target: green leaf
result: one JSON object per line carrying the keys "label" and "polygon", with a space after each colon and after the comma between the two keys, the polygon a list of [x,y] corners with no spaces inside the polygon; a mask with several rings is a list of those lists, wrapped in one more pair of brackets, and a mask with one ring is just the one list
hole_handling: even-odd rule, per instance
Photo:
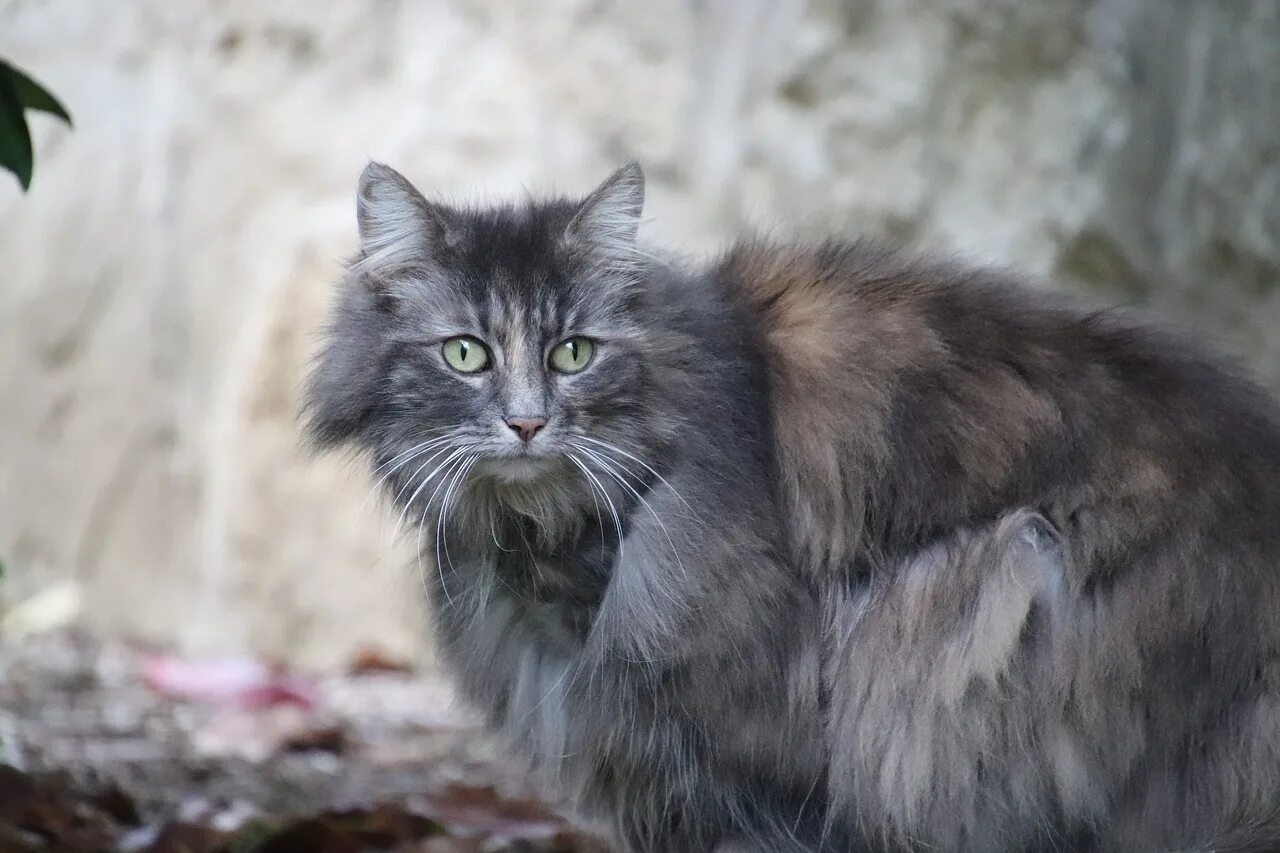
{"label": "green leaf", "polygon": [[13,82],[14,90],[22,107],[49,113],[61,119],[69,125],[72,125],[72,119],[65,107],[45,88],[23,72],[3,60],[0,60],[0,72],[8,75]]}
{"label": "green leaf", "polygon": [[17,93],[7,67],[0,69],[0,166],[12,172],[17,178],[24,191],[29,188],[33,165],[32,145],[22,102]]}

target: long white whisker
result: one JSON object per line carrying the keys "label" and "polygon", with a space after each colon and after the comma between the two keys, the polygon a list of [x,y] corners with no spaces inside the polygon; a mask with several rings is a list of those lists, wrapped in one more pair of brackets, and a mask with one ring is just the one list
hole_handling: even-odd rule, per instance
{"label": "long white whisker", "polygon": [[[447,588],[443,567],[446,561],[452,570],[453,564],[448,552],[446,518],[451,500],[455,493],[458,486],[462,483],[470,469],[475,465],[479,458],[479,454],[473,454],[465,458],[461,465],[457,469],[448,488],[444,494],[437,523],[436,550],[437,567],[442,589],[451,607],[453,603]],[[444,561],[441,560],[441,548],[442,540]]]}
{"label": "long white whisker", "polygon": [[447,431],[452,432],[452,428],[439,427],[426,430],[420,433],[419,436],[423,440],[417,444],[396,454],[390,459],[377,466],[370,475],[375,476],[384,468],[393,463],[398,459],[419,449],[428,444],[440,441],[448,436],[439,436],[434,434]]}
{"label": "long white whisker", "polygon": [[658,514],[644,497],[619,474],[604,458],[590,450],[579,445],[574,445],[576,449],[585,453],[599,464],[603,470],[611,476],[622,486],[629,491],[654,519],[667,540],[682,574],[687,574],[677,549],[667,527]]}
{"label": "long white whisker", "polygon": [[398,517],[387,546],[389,551],[391,546],[399,532],[409,509],[418,496],[438,473],[455,458],[471,446],[470,444],[459,447],[447,446],[433,454],[417,469],[407,479],[406,484],[396,496],[397,501],[413,482],[414,478],[434,460],[444,454],[452,452],[445,460],[438,464],[414,491],[404,504]]}
{"label": "long white whisker", "polygon": [[578,436],[583,440],[599,445],[607,450],[625,457],[639,464],[673,492],[689,511],[696,514],[693,508],[667,480],[648,464],[641,459],[628,452],[609,443],[587,436]]}
{"label": "long white whisker", "polygon": [[[593,502],[597,517],[603,522],[603,518],[600,514],[600,508],[596,496],[597,487],[588,480],[589,489]],[[597,459],[602,458],[590,449],[577,444],[572,444],[576,449],[586,453]],[[643,479],[618,462],[618,466],[639,483],[644,483]],[[604,526],[601,522],[601,544],[603,549],[604,541]]]}
{"label": "long white whisker", "polygon": [[517,549],[509,549],[503,546],[498,540],[493,524],[493,516],[490,512],[489,523],[491,538],[495,546],[500,550],[506,553],[515,553]]}
{"label": "long white whisker", "polygon": [[[452,449],[470,447],[471,443],[466,442],[460,443],[451,442],[445,442],[443,447],[433,454],[420,466],[411,474],[405,478],[406,482],[394,496],[394,500],[398,501],[411,486],[418,474],[427,467],[435,459]],[[412,503],[413,495],[407,503]]]}
{"label": "long white whisker", "polygon": [[588,480],[589,492],[592,498],[595,516],[598,521],[600,530],[601,548],[603,554],[605,545],[604,520],[600,510],[600,506],[596,496],[597,487]]}
{"label": "long white whisker", "polygon": [[[459,448],[452,454],[432,473],[433,478],[437,472],[442,472],[438,484],[424,503],[423,512],[418,524],[418,534],[416,540],[415,550],[417,566],[426,591],[425,571],[422,566],[422,537],[430,507],[435,498],[447,484],[450,480],[450,476],[465,462],[466,456],[472,445],[468,445]],[[447,590],[445,590],[446,598],[448,598]]]}
{"label": "long white whisker", "polygon": [[418,434],[423,439],[421,442],[411,447],[396,454],[390,459],[377,466],[370,475],[375,476],[385,467],[395,462],[396,460],[421,448],[425,445],[438,440],[444,437],[440,436],[431,437],[435,434],[446,431],[451,431],[452,428],[439,427],[426,430]]}
{"label": "long white whisker", "polygon": [[[398,534],[408,512],[419,495],[431,482],[438,475],[442,475],[456,459],[472,445],[465,445],[461,447],[447,447],[433,455],[432,460],[445,453],[450,454],[434,468],[423,480],[404,505],[392,533],[392,539],[388,544],[389,552],[391,543]],[[423,520],[419,521],[419,534],[416,548],[418,571],[423,580],[424,592],[426,589],[425,576],[421,568],[420,552],[421,548],[421,527],[424,522],[426,513],[429,508],[431,500],[439,489],[438,485],[436,491],[429,497],[424,506]],[[412,483],[412,476],[416,476],[431,461],[430,459],[413,474],[408,482]]]}
{"label": "long white whisker", "polygon": [[602,465],[614,468],[634,480],[637,485],[649,490],[651,487],[650,483],[642,476],[622,462],[600,451],[574,444],[579,451],[589,454],[592,458]]}
{"label": "long white whisker", "polygon": [[598,487],[607,504],[613,519],[618,539],[618,552],[617,559],[621,560],[623,553],[623,533],[620,518],[612,501],[603,485],[587,467],[587,466],[572,453],[566,453],[567,457],[583,472],[586,477]]}
{"label": "long white whisker", "polygon": [[369,500],[395,471],[401,469],[432,449],[450,441],[451,436],[444,436],[425,441],[403,451],[374,470],[370,476],[375,476],[384,468],[391,466],[372,486],[366,494],[360,508],[362,514]]}

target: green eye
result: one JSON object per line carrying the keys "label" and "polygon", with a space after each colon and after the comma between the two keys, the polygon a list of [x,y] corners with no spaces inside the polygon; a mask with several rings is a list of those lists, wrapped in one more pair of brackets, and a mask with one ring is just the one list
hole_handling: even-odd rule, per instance
{"label": "green eye", "polygon": [[462,373],[474,373],[486,369],[489,365],[490,358],[486,346],[476,338],[468,336],[462,336],[448,339],[444,342],[442,350],[446,362],[454,369]]}
{"label": "green eye", "polygon": [[552,350],[549,359],[551,368],[561,373],[570,374],[581,372],[591,361],[594,354],[594,345],[592,341],[584,337],[575,337],[562,342]]}

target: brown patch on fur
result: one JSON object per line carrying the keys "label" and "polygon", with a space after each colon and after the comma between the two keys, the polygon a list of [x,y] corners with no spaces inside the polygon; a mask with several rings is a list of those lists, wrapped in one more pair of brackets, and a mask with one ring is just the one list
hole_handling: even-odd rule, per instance
{"label": "brown patch on fur", "polygon": [[996,369],[980,377],[968,377],[955,388],[955,415],[965,420],[966,429],[959,434],[956,448],[957,460],[967,476],[991,490],[1008,488],[1015,473],[1014,461],[1029,451],[1037,436],[1043,435],[1062,424],[1060,413],[1048,396],[1034,390],[1008,370]]}
{"label": "brown patch on fur", "polygon": [[893,463],[892,421],[902,376],[938,374],[948,377],[930,405],[958,427],[945,436],[946,447],[936,448],[965,479],[990,491],[1006,489],[1017,474],[1016,463],[1039,437],[1061,427],[1060,413],[1051,399],[1003,365],[975,371],[960,363],[929,317],[931,302],[947,283],[937,270],[898,254],[868,247],[826,246],[812,248],[741,244],[731,252],[722,268],[760,322],[759,333],[766,351],[773,399],[773,425],[782,457],[801,551],[807,564],[841,562],[860,541],[869,498],[864,491]]}
{"label": "brown patch on fur", "polygon": [[845,470],[851,457],[868,466],[887,452],[885,432],[893,391],[892,377],[902,371],[921,368],[945,358],[945,351],[924,320],[897,296],[898,289],[910,291],[912,283],[897,271],[868,269],[867,283],[881,283],[882,277],[894,278],[897,288],[855,288],[838,252],[744,242],[733,249],[724,263],[724,272],[760,320],[759,333],[766,352],[773,401],[772,418],[796,526],[792,535],[806,565],[829,564],[857,546],[862,526],[864,472]]}
{"label": "brown patch on fur", "polygon": [[[865,381],[868,372],[909,369],[933,362],[945,354],[924,320],[901,295],[910,292],[913,285],[906,271],[867,269],[876,280],[857,279],[839,265],[840,256],[834,252],[811,251],[798,247],[776,248],[759,244],[740,244],[726,260],[725,271],[742,292],[760,323],[777,378],[824,380],[832,377],[842,386],[852,386],[870,396],[879,390]],[[859,355],[860,376],[843,371],[842,357]],[[884,285],[881,274],[893,279],[893,289],[858,285]],[[885,310],[896,306],[903,310]]]}

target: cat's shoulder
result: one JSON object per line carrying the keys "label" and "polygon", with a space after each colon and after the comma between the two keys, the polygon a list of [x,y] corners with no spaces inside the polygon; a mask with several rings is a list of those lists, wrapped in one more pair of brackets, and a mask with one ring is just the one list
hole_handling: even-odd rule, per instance
{"label": "cat's shoulder", "polygon": [[1215,357],[1179,329],[1132,307],[1100,304],[999,267],[904,248],[871,239],[785,243],[753,238],[737,241],[714,266],[715,276],[740,300],[755,321],[765,350],[781,365],[801,365],[822,360],[883,366],[888,369],[921,368],[962,355],[991,356],[999,349],[1002,357],[1021,350],[1058,353],[1104,360],[1139,355],[1178,360]]}
{"label": "cat's shoulder", "polygon": [[1019,286],[996,274],[870,240],[783,243],[756,238],[738,240],[714,266],[714,275],[741,301],[756,324],[759,337],[775,368],[822,372],[822,364],[861,364],[869,368],[878,364],[888,369],[926,365],[941,356],[946,346],[941,318],[994,311],[1012,315],[1033,308]]}
{"label": "cat's shoulder", "polygon": [[918,251],[875,239],[829,240],[814,242],[781,242],[750,236],[734,242],[717,263],[714,272],[752,306],[782,325],[802,324],[818,316],[838,316],[856,308],[861,315],[882,311],[931,311],[941,304],[978,311],[1005,311],[1011,313],[1063,312],[1079,316],[1088,306],[994,266],[977,264],[963,259]]}

